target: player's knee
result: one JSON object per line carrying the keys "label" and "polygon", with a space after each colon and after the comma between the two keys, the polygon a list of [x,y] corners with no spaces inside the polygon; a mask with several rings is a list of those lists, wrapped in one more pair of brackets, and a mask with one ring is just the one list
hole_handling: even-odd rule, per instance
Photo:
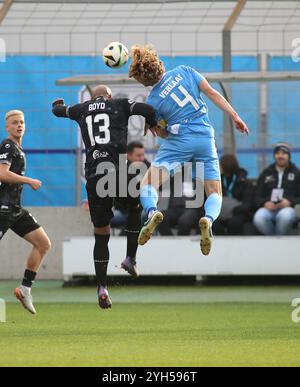
{"label": "player's knee", "polygon": [[36,247],[41,255],[41,256],[45,256],[50,250],[52,246],[51,241],[50,242],[49,238],[44,238],[43,240],[38,243],[37,243]]}
{"label": "player's knee", "polygon": [[216,194],[222,197],[222,191],[223,190],[219,189],[219,187],[209,187],[206,189],[206,193],[207,197],[213,194]]}
{"label": "player's knee", "polygon": [[206,195],[209,196],[212,194],[216,193],[217,194],[220,196],[222,196],[222,189],[221,182],[219,181],[206,181],[205,183],[205,187]]}
{"label": "player's knee", "polygon": [[44,249],[45,253],[47,253],[51,250],[52,246],[52,244],[50,240],[48,239],[46,243],[45,244]]}
{"label": "player's knee", "polygon": [[95,235],[109,235],[110,233],[110,227],[108,224],[107,226],[101,227],[95,227],[94,230]]}

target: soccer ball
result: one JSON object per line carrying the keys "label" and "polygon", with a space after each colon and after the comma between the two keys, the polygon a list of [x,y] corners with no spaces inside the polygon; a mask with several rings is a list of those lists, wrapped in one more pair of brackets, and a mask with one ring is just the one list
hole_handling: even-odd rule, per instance
{"label": "soccer ball", "polygon": [[119,68],[125,65],[129,58],[129,52],[126,46],[119,42],[113,42],[109,44],[103,49],[103,51],[102,55],[104,63],[109,67],[114,68]]}

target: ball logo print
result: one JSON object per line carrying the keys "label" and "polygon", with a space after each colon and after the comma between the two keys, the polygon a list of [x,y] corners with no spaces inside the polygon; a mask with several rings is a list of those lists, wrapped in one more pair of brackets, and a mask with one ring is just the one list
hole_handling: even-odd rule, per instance
{"label": "ball logo print", "polygon": [[291,57],[293,62],[296,63],[300,62],[300,38],[294,38],[292,42],[292,47],[295,49],[292,52]]}
{"label": "ball logo print", "polygon": [[292,303],[292,307],[295,308],[292,313],[291,317],[293,322],[295,323],[299,323],[300,321],[300,298],[295,298],[297,299],[293,299]]}
{"label": "ball logo print", "polygon": [[119,42],[112,42],[105,47],[102,54],[103,56],[103,60],[106,65],[111,68],[119,68],[126,64],[129,58],[129,52],[126,46]]}

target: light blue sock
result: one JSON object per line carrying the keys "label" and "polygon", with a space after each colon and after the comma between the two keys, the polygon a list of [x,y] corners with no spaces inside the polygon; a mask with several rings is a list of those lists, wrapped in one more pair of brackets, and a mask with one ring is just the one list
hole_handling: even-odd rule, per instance
{"label": "light blue sock", "polygon": [[150,210],[157,210],[158,196],[158,194],[155,188],[151,185],[146,185],[142,187],[140,194],[140,201],[143,207],[147,214],[148,214]]}
{"label": "light blue sock", "polygon": [[222,203],[222,196],[216,193],[212,193],[207,199],[204,206],[205,212],[205,216],[211,219],[213,223],[219,216],[221,211]]}

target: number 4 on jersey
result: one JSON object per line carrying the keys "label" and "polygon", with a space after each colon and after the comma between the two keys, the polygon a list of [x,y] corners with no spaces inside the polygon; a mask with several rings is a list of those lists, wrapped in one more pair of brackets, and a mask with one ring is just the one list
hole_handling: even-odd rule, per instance
{"label": "number 4 on jersey", "polygon": [[177,95],[173,92],[171,95],[172,99],[182,108],[183,107],[188,103],[190,102],[197,112],[197,109],[198,111],[200,107],[193,97],[193,96],[189,94],[187,90],[181,85],[178,88],[185,97],[183,100],[180,100]]}

